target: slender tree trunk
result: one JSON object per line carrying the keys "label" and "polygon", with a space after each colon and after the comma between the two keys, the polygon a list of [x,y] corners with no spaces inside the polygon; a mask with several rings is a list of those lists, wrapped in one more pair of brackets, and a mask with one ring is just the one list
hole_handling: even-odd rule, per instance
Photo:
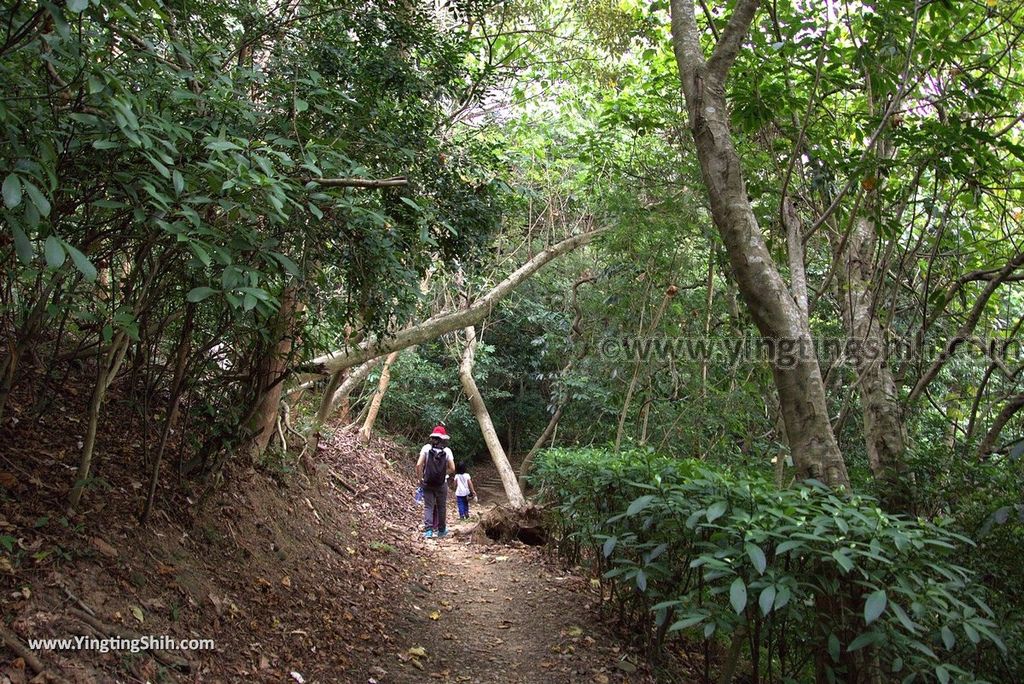
{"label": "slender tree trunk", "polygon": [[384,396],[387,390],[390,380],[390,368],[397,358],[400,353],[398,350],[388,355],[384,361],[377,389],[372,398],[366,418],[359,432],[359,440],[368,444]]}
{"label": "slender tree trunk", "polygon": [[527,487],[527,478],[532,467],[533,459],[543,446],[553,434],[564,411],[565,404],[563,403],[558,405],[555,412],[551,417],[547,425],[544,430],[522,462],[520,469],[520,474],[518,479],[520,488],[525,491]]}
{"label": "slender tree trunk", "polygon": [[162,459],[169,438],[170,432],[177,420],[181,399],[184,393],[183,388],[191,342],[191,337],[194,321],[195,304],[189,302],[186,306],[185,319],[178,345],[174,373],[171,386],[171,401],[161,434],[160,441],[151,471],[147,497],[140,516],[140,523],[144,525],[147,523],[153,507]]}
{"label": "slender tree trunk", "polygon": [[794,353],[778,355],[771,367],[799,477],[816,478],[832,486],[850,487],[849,477],[830,424],[823,381],[813,347],[810,332],[767,247],[748,198],[741,163],[731,138],[728,104],[725,97],[725,78],[747,36],[759,0],[739,0],[727,25],[710,58],[704,59],[692,0],[671,0],[673,47],[687,105],[690,124],[715,225],[721,235],[742,296],[767,347]]}
{"label": "slender tree trunk", "polygon": [[512,507],[518,509],[525,505],[525,500],[514,472],[503,449],[485,404],[473,377],[474,358],[477,340],[473,326],[465,327],[466,342],[459,370],[460,381],[470,404],[470,408],[477,421],[493,462],[498,470],[507,497]]}
{"label": "slender tree trunk", "polygon": [[75,481],[69,494],[69,511],[74,512],[79,506],[84,489],[89,478],[102,405],[110,384],[117,373],[124,358],[124,350],[130,342],[128,335],[123,331],[115,334],[110,349],[102,361],[89,406],[87,420],[87,431],[84,439]]}
{"label": "slender tree trunk", "polygon": [[288,362],[293,348],[299,314],[303,311],[303,303],[296,301],[297,287],[293,284],[288,284],[283,291],[273,331],[277,342],[264,359],[260,382],[262,390],[250,427],[253,436],[249,454],[255,459],[262,455],[266,449],[277,425],[280,403],[283,387],[283,376],[287,371]]}
{"label": "slender tree trunk", "polygon": [[[713,316],[715,249],[713,244],[709,244],[708,263],[707,267],[706,284],[705,316],[703,329],[705,340],[705,344],[709,345],[707,348],[710,352],[710,344],[711,325]],[[701,359],[701,379],[700,398],[707,397],[707,388],[709,364],[709,353],[705,353]]]}
{"label": "slender tree trunk", "polygon": [[[625,424],[629,408],[634,394],[641,369],[650,363],[650,359],[642,358],[638,352],[634,369],[621,410],[617,427],[614,450],[619,451],[624,433]],[[648,336],[657,333],[657,327],[668,304],[675,294],[674,290],[669,290],[664,294],[657,310],[652,319],[647,332]],[[638,331],[638,336],[644,335],[642,317]]]}

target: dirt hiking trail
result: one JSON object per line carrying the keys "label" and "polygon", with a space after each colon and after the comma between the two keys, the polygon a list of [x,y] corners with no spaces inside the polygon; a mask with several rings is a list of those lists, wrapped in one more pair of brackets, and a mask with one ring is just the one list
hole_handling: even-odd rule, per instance
{"label": "dirt hiking trail", "polygon": [[[411,582],[408,608],[392,627],[391,649],[375,659],[369,669],[367,681],[405,683],[431,681],[494,684],[546,684],[560,682],[654,682],[638,655],[630,652],[608,626],[597,622],[597,594],[589,579],[560,566],[540,548],[521,545],[481,545],[468,534],[482,514],[505,499],[497,473],[477,465],[472,474],[482,504],[473,503],[469,522],[449,513],[450,535],[445,539],[423,540],[417,548],[417,573]],[[411,534],[420,533],[410,525]]]}

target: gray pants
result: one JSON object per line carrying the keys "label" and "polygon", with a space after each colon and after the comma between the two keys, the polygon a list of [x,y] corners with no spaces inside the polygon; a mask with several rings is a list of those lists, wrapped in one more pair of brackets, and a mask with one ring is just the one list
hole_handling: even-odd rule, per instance
{"label": "gray pants", "polygon": [[424,515],[424,523],[425,529],[440,531],[446,530],[446,510],[447,486],[442,485],[435,488],[423,487]]}

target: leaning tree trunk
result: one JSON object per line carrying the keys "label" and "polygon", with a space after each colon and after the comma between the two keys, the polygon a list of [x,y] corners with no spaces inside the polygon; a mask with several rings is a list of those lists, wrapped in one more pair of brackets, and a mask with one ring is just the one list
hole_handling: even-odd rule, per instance
{"label": "leaning tree trunk", "polygon": [[671,0],[673,47],[687,105],[691,130],[709,198],[713,220],[723,240],[741,294],[767,347],[793,354],[780,354],[772,363],[772,371],[796,468],[801,478],[817,478],[830,485],[850,487],[849,477],[829,420],[824,386],[808,327],[769,253],[747,194],[741,163],[731,137],[725,87],[727,73],[745,40],[758,6],[758,0],[739,0],[710,58],[704,59],[692,0]]}
{"label": "leaning tree trunk", "polygon": [[543,446],[552,436],[564,411],[565,403],[561,402],[557,407],[544,430],[524,459],[520,468],[520,474],[518,480],[520,488],[525,491],[527,487],[528,476],[532,466],[534,458]]}
{"label": "leaning tree trunk", "polygon": [[390,368],[397,358],[400,352],[396,351],[388,355],[383,364],[377,388],[373,396],[364,422],[358,433],[360,441],[368,444],[384,396],[387,390],[390,380]]}
{"label": "leaning tree trunk", "polygon": [[335,351],[315,359],[303,369],[323,374],[339,372],[375,358],[438,338],[442,335],[477,324],[489,315],[497,303],[549,262],[588,243],[595,237],[603,233],[606,229],[599,229],[567,238],[545,249],[533,257],[496,285],[491,290],[464,309],[435,315],[422,322],[399,331],[392,336],[369,339],[351,349]]}
{"label": "leaning tree trunk", "polygon": [[498,470],[507,497],[511,506],[517,509],[523,508],[526,503],[517,479],[501,444],[485,404],[473,377],[474,358],[477,341],[473,325],[465,328],[466,342],[459,370],[460,381],[470,404],[470,408],[478,423],[493,462]]}

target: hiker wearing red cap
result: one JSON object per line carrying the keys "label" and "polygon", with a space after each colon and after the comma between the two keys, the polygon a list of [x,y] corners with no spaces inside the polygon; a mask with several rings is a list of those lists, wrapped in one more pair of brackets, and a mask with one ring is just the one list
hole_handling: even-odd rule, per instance
{"label": "hiker wearing red cap", "polygon": [[421,448],[416,467],[416,472],[421,481],[421,486],[423,494],[425,538],[443,537],[447,534],[446,521],[447,475],[455,473],[455,465],[453,453],[447,446],[449,438],[444,425],[437,425],[430,434],[430,443]]}

